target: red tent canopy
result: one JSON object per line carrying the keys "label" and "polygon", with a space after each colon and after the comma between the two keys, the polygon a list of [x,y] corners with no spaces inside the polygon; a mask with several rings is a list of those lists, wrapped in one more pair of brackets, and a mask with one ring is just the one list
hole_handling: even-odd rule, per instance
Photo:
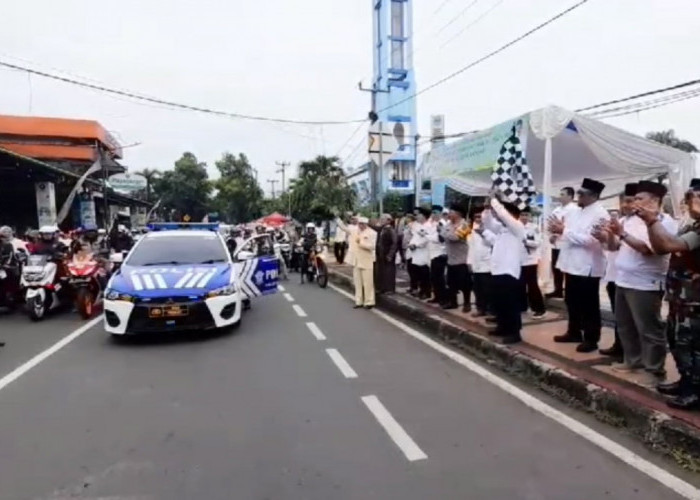
{"label": "red tent canopy", "polygon": [[285,224],[289,219],[285,216],[276,212],[273,213],[262,218],[257,221],[258,223],[270,226],[281,226]]}

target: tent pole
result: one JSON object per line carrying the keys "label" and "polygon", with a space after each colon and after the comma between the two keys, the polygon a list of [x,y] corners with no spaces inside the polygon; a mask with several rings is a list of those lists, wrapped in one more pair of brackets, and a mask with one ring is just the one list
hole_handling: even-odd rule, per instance
{"label": "tent pole", "polygon": [[543,268],[540,269],[540,274],[546,287],[550,285],[552,279],[551,262],[551,246],[546,230],[546,224],[552,212],[551,202],[552,190],[552,138],[545,138],[544,163],[543,196],[543,216],[541,222],[542,226],[543,241],[544,249],[542,262]]}

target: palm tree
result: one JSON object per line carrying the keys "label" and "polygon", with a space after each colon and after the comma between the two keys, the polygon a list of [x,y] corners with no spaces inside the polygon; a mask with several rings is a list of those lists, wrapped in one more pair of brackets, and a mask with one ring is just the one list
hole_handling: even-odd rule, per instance
{"label": "palm tree", "polygon": [[151,193],[152,189],[151,189],[154,181],[161,176],[160,170],[154,169],[144,168],[144,169],[136,173],[144,177],[147,183],[146,188],[146,200],[150,202]]}
{"label": "palm tree", "polygon": [[698,152],[698,148],[691,142],[680,138],[675,135],[675,131],[672,129],[656,132],[650,132],[646,134],[646,138],[657,142],[689,153]]}

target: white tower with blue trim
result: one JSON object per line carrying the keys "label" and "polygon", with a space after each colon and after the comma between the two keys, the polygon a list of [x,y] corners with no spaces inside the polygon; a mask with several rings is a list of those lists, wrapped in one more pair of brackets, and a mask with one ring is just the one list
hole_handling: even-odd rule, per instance
{"label": "white tower with blue trim", "polygon": [[410,194],[414,193],[414,178],[416,159],[416,90],[413,63],[413,23],[412,8],[413,0],[371,0],[373,8],[373,104],[372,109],[376,112],[384,133],[393,135],[398,145],[396,152],[384,160],[383,185],[379,187],[379,193],[385,193],[389,191]]}

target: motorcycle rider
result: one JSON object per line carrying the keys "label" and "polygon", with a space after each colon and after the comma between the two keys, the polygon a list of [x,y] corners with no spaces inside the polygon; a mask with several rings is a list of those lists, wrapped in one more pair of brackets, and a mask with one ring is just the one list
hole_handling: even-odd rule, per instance
{"label": "motorcycle rider", "polygon": [[19,260],[17,256],[17,251],[13,243],[14,236],[12,229],[8,226],[2,226],[0,229],[0,269],[4,269],[10,277],[15,278],[19,276]]}
{"label": "motorcycle rider", "polygon": [[304,267],[308,266],[309,258],[310,260],[311,252],[315,249],[318,239],[316,233],[316,225],[312,222],[306,223],[306,229],[304,233],[302,241],[302,245],[304,252],[304,259],[302,267],[302,272],[304,272]]}
{"label": "motorcycle rider", "polygon": [[134,243],[132,236],[129,233],[125,225],[119,224],[113,228],[109,237],[110,248],[115,252],[128,252],[132,247]]}
{"label": "motorcycle rider", "polygon": [[42,226],[39,230],[38,240],[34,246],[32,253],[36,255],[45,255],[51,258],[55,258],[67,253],[69,248],[59,240],[59,230],[57,226],[53,225],[54,226]]}

